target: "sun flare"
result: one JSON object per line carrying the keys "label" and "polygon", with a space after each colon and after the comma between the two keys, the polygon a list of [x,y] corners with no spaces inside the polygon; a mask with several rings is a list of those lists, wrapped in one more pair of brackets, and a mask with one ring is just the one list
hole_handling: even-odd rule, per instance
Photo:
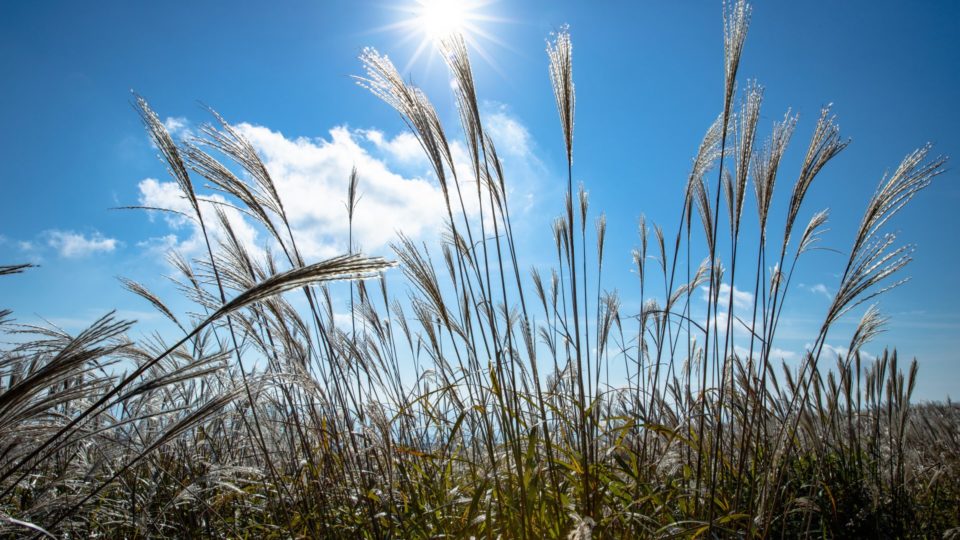
{"label": "sun flare", "polygon": [[492,64],[492,57],[484,50],[481,41],[502,45],[501,41],[490,33],[487,26],[492,23],[502,23],[510,21],[489,13],[490,6],[499,0],[411,0],[402,7],[396,6],[395,10],[404,13],[403,19],[379,29],[381,30],[398,31],[403,33],[400,43],[412,41],[416,43],[416,48],[410,58],[406,70],[425,54],[432,57],[429,51],[436,51],[444,40],[456,35],[460,35],[477,55]]}
{"label": "sun flare", "polygon": [[470,14],[470,7],[465,0],[418,0],[416,23],[427,36],[436,41],[441,40],[457,33],[464,33]]}

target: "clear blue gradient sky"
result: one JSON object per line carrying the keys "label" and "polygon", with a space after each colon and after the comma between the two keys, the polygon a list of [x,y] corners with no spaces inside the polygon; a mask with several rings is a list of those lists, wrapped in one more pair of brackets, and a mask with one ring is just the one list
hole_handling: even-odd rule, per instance
{"label": "clear blue gradient sky", "polygon": [[[157,216],[109,208],[154,200],[144,179],[168,180],[131,105],[131,88],[144,95],[161,115],[184,133],[209,118],[197,102],[210,104],[234,123],[246,123],[277,164],[294,163],[292,152],[351,152],[404,179],[430,179],[421,163],[404,151],[403,126],[397,115],[356,85],[350,76],[362,73],[357,57],[364,45],[383,51],[434,99],[442,117],[454,123],[456,113],[441,60],[430,53],[409,64],[421,37],[383,28],[409,16],[401,3],[293,1],[279,2],[0,2],[0,160],[0,264],[34,261],[43,266],[24,275],[0,279],[0,307],[11,307],[21,322],[36,322],[42,317],[73,331],[112,307],[143,320],[143,328],[162,327],[140,300],[122,290],[115,277],[129,275],[165,292],[160,247],[167,241],[184,245],[190,232]],[[590,189],[592,208],[605,211],[609,218],[608,287],[620,289],[627,310],[639,305],[629,263],[640,213],[673,231],[690,162],[705,129],[720,111],[723,80],[720,2],[568,2],[537,0],[489,3],[481,10],[495,19],[479,24],[492,39],[477,40],[492,62],[474,56],[475,75],[484,106],[514,149],[505,158],[518,183],[515,193],[525,206],[520,227],[532,263],[550,259],[538,246],[563,198],[563,149],[547,72],[545,38],[563,23],[569,23],[573,38],[577,100],[575,174]],[[801,117],[780,176],[775,204],[784,205],[821,105],[832,103],[842,130],[854,143],[829,165],[813,185],[801,221],[823,206],[831,208],[831,224],[823,245],[845,252],[867,200],[883,174],[914,148],[932,141],[935,153],[960,157],[960,3],[880,1],[756,2],[739,77],[758,80],[766,88],[760,137],[790,108]],[[960,185],[954,164],[893,223],[901,241],[918,245],[909,283],[882,298],[880,308],[891,317],[889,330],[866,348],[875,354],[890,345],[921,361],[919,399],[960,397],[960,295],[954,277],[960,264]],[[821,251],[803,260],[787,310],[780,348],[797,353],[812,340],[845,259],[843,254]],[[303,222],[323,225],[322,208],[342,208],[342,197],[312,200]],[[317,245],[318,255],[338,243],[336,230]],[[387,252],[382,239],[370,233],[367,251]],[[319,176],[335,170],[305,167]]]}

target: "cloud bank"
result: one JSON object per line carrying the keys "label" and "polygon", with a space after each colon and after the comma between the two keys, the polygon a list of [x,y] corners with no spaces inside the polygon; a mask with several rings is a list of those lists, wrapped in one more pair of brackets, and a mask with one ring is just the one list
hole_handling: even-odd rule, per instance
{"label": "cloud bank", "polygon": [[[334,127],[323,137],[290,137],[264,126],[242,123],[233,127],[255,147],[275,182],[300,251],[310,261],[348,252],[349,225],[345,206],[350,172],[354,166],[358,170],[360,199],[355,212],[353,226],[353,249],[372,254],[384,254],[400,232],[414,239],[429,241],[441,233],[447,212],[441,190],[434,179],[419,143],[411,133],[403,132],[391,137],[376,129],[350,129],[345,126]],[[531,138],[526,128],[502,106],[495,106],[485,119],[509,175],[511,198],[520,198],[519,211],[529,210],[530,181],[543,166],[533,154]],[[186,253],[198,253],[204,246],[198,226],[186,217],[171,213],[163,216],[173,232],[139,243],[144,247],[164,251],[175,247]],[[174,182],[147,178],[139,182],[139,203],[143,206],[168,209],[187,214],[193,213]],[[262,233],[239,211],[224,204],[219,204],[226,214],[233,229],[247,246],[256,245]],[[467,153],[460,142],[453,140],[451,147],[466,194],[471,191]],[[204,219],[215,238],[222,238],[222,232],[216,230],[213,204],[203,204]],[[190,132],[190,127],[182,118],[167,119],[166,124],[179,132]],[[477,215],[476,201],[465,196],[468,215]],[[202,196],[213,203],[229,203],[222,195],[215,194]],[[194,183],[199,186],[203,182],[195,177]]]}

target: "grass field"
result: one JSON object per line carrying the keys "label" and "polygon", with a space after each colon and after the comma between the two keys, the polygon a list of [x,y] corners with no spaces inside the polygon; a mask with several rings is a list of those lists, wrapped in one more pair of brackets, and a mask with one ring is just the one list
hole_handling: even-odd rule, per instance
{"label": "grass field", "polygon": [[[304,261],[270,172],[252,145],[217,113],[195,138],[175,141],[144,99],[136,103],[148,132],[206,238],[205,253],[195,258],[169,253],[177,288],[195,307],[181,314],[133,278],[121,283],[181,329],[180,334],[128,339],[132,325],[109,314],[79,334],[16,324],[10,311],[0,312],[7,344],[0,356],[0,535],[82,538],[628,538],[699,537],[960,538],[960,408],[952,404],[910,404],[918,366],[889,351],[870,361],[860,351],[887,323],[870,301],[900,283],[911,252],[888,230],[898,211],[944,170],[946,160],[924,145],[902,159],[867,198],[859,228],[849,231],[838,288],[804,358],[787,364],[777,358],[774,345],[795,268],[817,244],[829,215],[804,206],[805,195],[821,170],[848,145],[828,108],[821,112],[798,170],[779,169],[798,119],[788,113],[766,133],[760,123],[763,88],[737,79],[751,8],[739,0],[724,9],[724,106],[698,146],[671,230],[642,220],[634,259],[639,313],[625,312],[619,294],[603,289],[606,223],[574,181],[575,97],[572,38],[564,28],[551,38],[546,57],[565,146],[566,202],[542,239],[556,254],[552,268],[525,268],[513,234],[509,190],[495,144],[485,130],[465,42],[454,35],[442,42],[460,115],[460,126],[443,125],[425,93],[404,80],[389,59],[374,49],[363,50],[358,83],[399,113],[422,146],[444,195],[447,215],[443,241],[430,247],[401,236],[382,257],[349,253],[321,262]],[[268,234],[263,246],[243,245],[223,210],[200,212],[213,188]],[[838,319],[860,315],[844,356],[824,347]],[[735,276],[752,281],[753,305],[735,303]],[[465,170],[450,153],[456,126],[470,156]],[[350,322],[334,321],[334,296],[349,294]],[[359,175],[353,174],[344,219],[353,221]],[[740,233],[744,220],[757,220],[761,234],[747,242]],[[0,267],[0,279],[14,280],[30,266]],[[783,205],[784,222],[767,223],[773,205]],[[706,289],[706,311],[692,302]]]}

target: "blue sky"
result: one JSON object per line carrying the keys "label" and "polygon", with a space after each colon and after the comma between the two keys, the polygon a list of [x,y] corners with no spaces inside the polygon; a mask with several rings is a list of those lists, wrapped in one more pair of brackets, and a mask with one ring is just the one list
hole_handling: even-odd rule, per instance
{"label": "blue sky", "polygon": [[[395,226],[428,237],[435,221],[421,216],[433,189],[398,116],[350,79],[362,71],[357,56],[365,45],[387,53],[434,101],[442,117],[454,123],[456,112],[441,60],[429,53],[409,62],[421,38],[387,26],[409,17],[403,2],[170,2],[154,3],[3,2],[0,6],[0,70],[3,74],[0,107],[0,156],[3,162],[0,219],[0,263],[39,262],[41,268],[0,282],[0,302],[26,323],[45,318],[73,331],[112,307],[143,321],[142,331],[163,325],[115,281],[122,274],[164,291],[162,249],[172,244],[189,248],[190,229],[159,216],[109,208],[164,200],[163,183],[169,181],[131,106],[131,88],[145,96],[173,130],[185,135],[209,118],[198,103],[208,104],[236,123],[303,194],[302,231],[317,234],[313,252],[319,258],[346,244],[336,221],[343,197],[332,195],[346,160],[361,160],[367,216],[366,251],[387,253],[386,238]],[[479,24],[492,39],[478,39],[492,63],[474,55],[474,70],[484,110],[501,142],[516,199],[524,210],[519,228],[531,264],[549,260],[540,240],[563,199],[563,147],[547,73],[545,38],[563,23],[571,24],[577,93],[575,174],[590,190],[592,208],[605,211],[609,221],[608,287],[620,289],[627,309],[638,304],[629,268],[640,213],[673,231],[691,158],[707,127],[720,111],[723,81],[721,9],[718,2],[537,2],[492,2],[480,10],[495,19]],[[831,207],[831,224],[823,245],[843,251],[848,247],[866,201],[882,175],[912,149],[931,141],[937,154],[959,155],[960,5],[948,2],[757,2],[741,68],[741,81],[754,77],[766,88],[760,136],[790,108],[801,117],[779,181],[776,204],[784,205],[821,105],[832,103],[843,133],[854,142],[820,174],[808,197],[802,221],[819,208]],[[921,360],[918,398],[937,399],[960,395],[960,293],[952,279],[960,262],[960,186],[956,170],[949,170],[895,220],[900,241],[917,244],[911,282],[883,298],[879,307],[891,318],[890,329],[866,349],[875,353],[890,345]],[[813,253],[802,263],[786,314],[783,349],[801,352],[821,320],[845,257],[825,251]],[[394,203],[401,206],[384,221],[383,209]],[[409,192],[392,192],[404,180]]]}

